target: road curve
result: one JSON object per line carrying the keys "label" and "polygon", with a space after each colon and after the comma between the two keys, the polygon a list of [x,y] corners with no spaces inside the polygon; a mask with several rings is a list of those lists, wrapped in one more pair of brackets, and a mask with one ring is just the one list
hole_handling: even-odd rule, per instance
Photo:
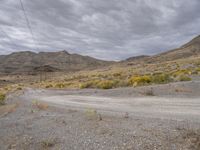
{"label": "road curve", "polygon": [[146,117],[150,117],[163,119],[166,118],[178,120],[192,120],[200,122],[200,98],[177,98],[157,97],[153,96],[145,97],[137,97],[123,98],[95,96],[72,95],[60,94],[57,92],[54,92],[52,90],[50,95],[49,91],[42,90],[27,90],[23,96],[24,99],[29,100],[33,100],[33,99],[45,102],[56,105],[62,107],[79,108],[83,109],[90,108],[96,109],[100,111],[108,112],[125,113],[129,113],[130,115],[134,115]]}

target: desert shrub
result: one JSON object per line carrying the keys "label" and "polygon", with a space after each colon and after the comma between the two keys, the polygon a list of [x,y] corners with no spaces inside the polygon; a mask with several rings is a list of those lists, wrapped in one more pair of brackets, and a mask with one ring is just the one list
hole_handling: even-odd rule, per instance
{"label": "desert shrub", "polygon": [[125,87],[130,86],[130,83],[126,80],[119,80],[116,86],[119,87]]}
{"label": "desert shrub", "polygon": [[192,75],[198,75],[199,74],[197,70],[193,70],[192,73]]}
{"label": "desert shrub", "polygon": [[64,88],[65,86],[65,84],[63,83],[58,83],[54,86],[57,88]]}
{"label": "desert shrub", "polygon": [[22,90],[22,87],[17,87],[17,90]]}
{"label": "desert shrub", "polygon": [[86,117],[90,120],[95,119],[99,118],[98,117],[98,115],[96,109],[91,108],[87,108],[85,112]]}
{"label": "desert shrub", "polygon": [[51,84],[49,84],[44,87],[46,88],[52,88],[54,86]]}
{"label": "desert shrub", "polygon": [[100,81],[98,80],[93,80],[85,82],[79,84],[79,88],[83,89],[86,88],[96,88],[98,84]]}
{"label": "desert shrub", "polygon": [[91,88],[92,87],[92,83],[90,82],[86,82],[84,83],[80,83],[79,88],[83,89],[86,88]]}
{"label": "desert shrub", "polygon": [[110,89],[117,86],[117,85],[119,81],[115,80],[117,81],[105,80],[94,80],[86,82],[80,84],[79,87],[79,88],[83,89],[84,88],[93,88],[106,89]]}
{"label": "desert shrub", "polygon": [[172,81],[172,79],[169,74],[161,73],[157,74],[153,74],[151,78],[152,78],[152,82],[158,84],[167,83],[171,81]]}
{"label": "desert shrub", "polygon": [[196,71],[199,72],[200,72],[200,68],[197,68]]}
{"label": "desert shrub", "polygon": [[191,70],[185,70],[187,69],[183,70],[179,70],[173,73],[173,76],[176,77],[182,75],[191,75],[192,74]]}
{"label": "desert shrub", "polygon": [[178,78],[179,81],[191,81],[192,80],[189,76],[185,75],[180,75]]}
{"label": "desert shrub", "polygon": [[114,86],[118,83],[114,81],[104,80],[102,81],[101,81],[97,84],[97,88],[104,89],[110,89],[114,87]]}
{"label": "desert shrub", "polygon": [[43,140],[41,143],[42,147],[45,149],[47,149],[55,146],[56,142],[56,140],[54,139],[45,139],[47,140]]}
{"label": "desert shrub", "polygon": [[114,73],[113,76],[116,77],[121,77],[122,75],[122,73],[120,72],[116,72],[118,73]]}
{"label": "desert shrub", "polygon": [[0,93],[0,105],[4,105],[5,103],[6,95],[2,93]]}
{"label": "desert shrub", "polygon": [[151,76],[147,75],[143,75],[145,76],[133,76],[129,81],[130,84],[134,86],[140,85],[144,85],[149,84],[152,82]]}

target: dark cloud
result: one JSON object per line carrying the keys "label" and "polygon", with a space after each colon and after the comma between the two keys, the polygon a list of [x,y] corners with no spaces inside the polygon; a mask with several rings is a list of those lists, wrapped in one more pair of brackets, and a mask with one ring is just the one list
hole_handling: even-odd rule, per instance
{"label": "dark cloud", "polygon": [[200,10],[200,0],[194,0],[190,1],[186,0],[161,0],[157,1],[153,0],[125,0],[121,1],[117,0],[47,0],[40,0],[28,1],[22,0],[31,24],[34,36],[36,42],[33,42],[31,35],[26,25],[26,22],[20,5],[19,0],[0,0],[0,54],[5,54],[17,51],[29,50],[36,51],[52,51],[65,49],[72,53],[78,53],[108,60],[117,60],[137,55],[146,54],[154,54],[177,47],[189,40],[200,33]]}

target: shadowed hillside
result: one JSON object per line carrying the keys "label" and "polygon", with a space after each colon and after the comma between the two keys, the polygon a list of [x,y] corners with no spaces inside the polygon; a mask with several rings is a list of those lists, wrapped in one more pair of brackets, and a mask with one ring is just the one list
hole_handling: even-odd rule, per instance
{"label": "shadowed hillside", "polygon": [[70,54],[66,51],[54,52],[44,52],[36,53],[27,51],[25,52],[18,52],[5,56],[0,56],[0,72],[5,73],[22,73],[27,72],[48,71],[75,71],[87,69],[93,69],[97,67],[104,66],[111,63],[111,62],[104,61],[100,60],[87,56],[83,56],[76,54]]}

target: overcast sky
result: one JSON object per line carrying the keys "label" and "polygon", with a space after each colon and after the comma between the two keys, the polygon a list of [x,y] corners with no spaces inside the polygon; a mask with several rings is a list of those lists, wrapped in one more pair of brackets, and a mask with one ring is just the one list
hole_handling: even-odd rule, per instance
{"label": "overcast sky", "polygon": [[25,18],[20,4],[20,0],[0,0],[0,54],[8,54],[17,51],[53,51],[66,50],[71,53],[77,53],[94,57],[106,60],[118,60],[133,56],[145,54],[150,55],[154,54],[178,47],[194,37],[200,34],[200,0],[22,0],[33,31],[34,38],[36,42],[33,42],[30,32],[27,27]]}

